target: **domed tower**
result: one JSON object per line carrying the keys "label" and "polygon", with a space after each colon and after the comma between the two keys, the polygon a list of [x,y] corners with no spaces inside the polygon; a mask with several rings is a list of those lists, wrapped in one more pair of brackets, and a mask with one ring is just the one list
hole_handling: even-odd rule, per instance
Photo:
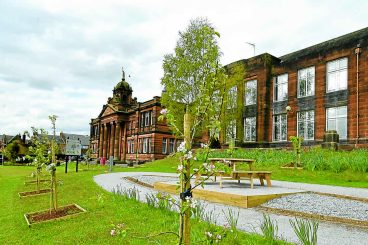
{"label": "domed tower", "polygon": [[132,100],[132,93],[133,91],[130,85],[125,80],[125,73],[123,67],[122,70],[122,78],[120,82],[114,87],[113,92],[113,99],[114,103],[118,105],[127,106],[131,104]]}

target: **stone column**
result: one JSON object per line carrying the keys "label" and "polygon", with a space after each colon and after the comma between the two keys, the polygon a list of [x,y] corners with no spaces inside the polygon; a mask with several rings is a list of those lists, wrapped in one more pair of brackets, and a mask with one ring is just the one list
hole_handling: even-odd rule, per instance
{"label": "stone column", "polygon": [[115,125],[112,121],[111,125],[110,136],[110,140],[109,138],[110,142],[109,151],[109,156],[107,157],[114,156],[114,148],[115,132]]}
{"label": "stone column", "polygon": [[124,131],[123,129],[124,135],[123,134],[124,140],[124,144],[122,145],[123,151],[122,159],[125,163],[126,162],[126,158],[127,142],[127,122],[124,122]]}
{"label": "stone column", "polygon": [[106,158],[107,154],[107,124],[104,124],[103,127],[103,145],[102,156]]}
{"label": "stone column", "polygon": [[115,133],[114,151],[114,159],[120,160],[120,156],[119,147],[121,141],[120,132],[120,122],[116,122]]}
{"label": "stone column", "polygon": [[98,156],[100,159],[103,155],[103,133],[104,133],[103,129],[103,125],[101,124],[100,123],[99,134],[99,145]]}

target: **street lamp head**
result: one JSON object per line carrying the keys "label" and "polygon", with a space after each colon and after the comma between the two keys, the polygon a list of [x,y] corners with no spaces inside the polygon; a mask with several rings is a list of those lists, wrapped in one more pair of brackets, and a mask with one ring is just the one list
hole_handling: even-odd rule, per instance
{"label": "street lamp head", "polygon": [[292,112],[292,110],[291,106],[286,106],[285,110],[286,108],[286,112]]}

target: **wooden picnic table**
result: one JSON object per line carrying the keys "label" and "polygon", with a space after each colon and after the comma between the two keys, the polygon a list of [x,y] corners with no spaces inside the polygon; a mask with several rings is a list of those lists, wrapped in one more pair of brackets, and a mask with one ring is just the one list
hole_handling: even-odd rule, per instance
{"label": "wooden picnic table", "polygon": [[238,164],[240,164],[245,163],[249,165],[250,172],[251,171],[253,170],[253,164],[255,161],[254,159],[250,159],[234,158],[210,158],[208,159],[213,166],[215,163],[219,163],[228,164],[233,167],[233,171],[237,171],[236,166]]}

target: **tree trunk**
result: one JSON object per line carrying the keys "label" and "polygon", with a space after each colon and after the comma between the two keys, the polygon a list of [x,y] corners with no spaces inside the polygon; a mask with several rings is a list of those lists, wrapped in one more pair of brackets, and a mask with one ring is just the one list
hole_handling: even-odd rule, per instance
{"label": "tree trunk", "polygon": [[[191,216],[190,204],[188,208],[185,212],[183,219],[183,240],[185,245],[190,244],[190,214]],[[190,115],[187,111],[184,116],[184,139],[186,143],[185,147],[188,150],[192,149],[191,148],[191,141],[190,137],[191,133],[191,128]],[[184,189],[186,190],[190,189],[190,159],[186,160],[183,161],[186,161],[186,173],[184,177]],[[185,203],[188,200],[184,200]]]}

